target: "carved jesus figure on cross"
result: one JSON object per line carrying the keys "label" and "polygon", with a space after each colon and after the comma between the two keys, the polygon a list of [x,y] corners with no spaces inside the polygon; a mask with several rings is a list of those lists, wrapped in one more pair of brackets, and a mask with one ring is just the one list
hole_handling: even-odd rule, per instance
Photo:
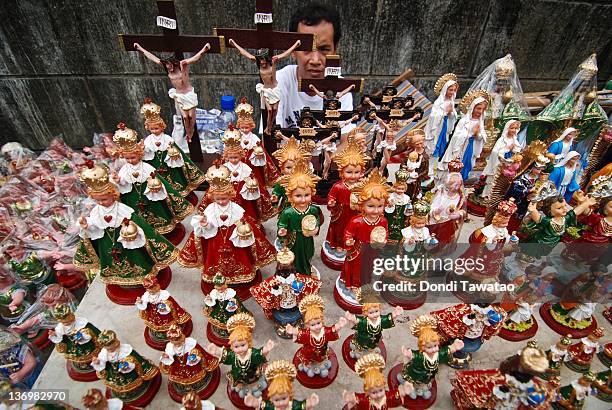
{"label": "carved jesus figure on cross", "polygon": [[276,66],[277,62],[289,56],[295,49],[301,45],[301,41],[297,40],[289,49],[277,55],[271,56],[271,49],[260,49],[253,55],[236,43],[233,39],[229,39],[229,44],[237,49],[240,54],[252,61],[256,62],[262,83],[256,84],[256,90],[263,98],[267,112],[267,118],[265,134],[270,135],[275,122],[276,116],[281,95],[276,78]]}
{"label": "carved jesus figure on cross", "polygon": [[137,43],[134,43],[134,48],[156,64],[162,66],[166,71],[171,82],[174,87],[169,90],[169,96],[175,100],[175,104],[180,110],[183,119],[186,135],[185,135],[187,142],[190,142],[194,132],[195,126],[195,110],[198,104],[198,98],[190,82],[188,65],[197,62],[202,56],[206,52],[211,48],[210,43],[207,43],[201,50],[191,57],[179,61],[176,57],[165,58],[161,59],[145,49]]}

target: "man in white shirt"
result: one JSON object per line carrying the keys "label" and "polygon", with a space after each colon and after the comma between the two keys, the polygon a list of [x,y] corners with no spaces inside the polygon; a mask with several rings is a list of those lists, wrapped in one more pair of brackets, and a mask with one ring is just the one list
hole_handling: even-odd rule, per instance
{"label": "man in white shirt", "polygon": [[[327,55],[337,53],[341,32],[340,17],[337,11],[327,6],[316,3],[311,3],[297,10],[292,16],[289,27],[290,32],[316,34],[317,51],[295,51],[290,54],[297,61],[297,65],[288,65],[277,71],[276,76],[278,88],[281,92],[281,98],[277,112],[276,123],[284,128],[297,126],[297,122],[302,108],[307,106],[314,110],[321,110],[323,106],[323,100],[313,92],[307,93],[298,91],[298,79],[324,78],[324,73]],[[352,93],[347,93],[340,99],[342,111],[351,111],[353,108]],[[342,130],[346,132],[346,127]]]}

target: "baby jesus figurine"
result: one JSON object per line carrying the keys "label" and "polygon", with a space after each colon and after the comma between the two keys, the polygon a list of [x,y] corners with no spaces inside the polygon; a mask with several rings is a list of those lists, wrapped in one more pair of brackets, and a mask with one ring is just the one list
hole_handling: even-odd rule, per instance
{"label": "baby jesus figurine", "polygon": [[173,57],[161,59],[145,49],[137,43],[134,43],[134,48],[138,51],[143,53],[148,59],[161,66],[165,69],[173,86],[169,91],[168,95],[175,100],[176,106],[180,109],[186,132],[186,141],[190,142],[194,132],[195,126],[195,110],[198,104],[198,98],[190,82],[188,65],[197,62],[202,56],[206,52],[211,48],[209,42],[198,52],[194,56],[180,61]]}
{"label": "baby jesus figurine", "polygon": [[240,54],[252,61],[256,62],[262,83],[256,84],[256,91],[263,96],[267,113],[267,120],[264,134],[271,135],[271,130],[275,122],[276,115],[281,97],[281,94],[276,77],[276,65],[278,61],[287,57],[298,47],[302,44],[298,39],[289,49],[278,55],[271,56],[271,49],[259,49],[254,56],[236,43],[233,39],[229,39],[229,44],[237,49]]}

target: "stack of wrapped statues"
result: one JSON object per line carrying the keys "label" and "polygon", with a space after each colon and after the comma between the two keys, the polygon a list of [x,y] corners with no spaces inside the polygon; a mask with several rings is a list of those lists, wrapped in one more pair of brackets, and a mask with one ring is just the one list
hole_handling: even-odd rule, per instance
{"label": "stack of wrapped statues", "polygon": [[[81,401],[86,408],[142,408],[152,402],[164,379],[170,397],[187,409],[216,408],[208,399],[217,390],[223,373],[228,397],[235,408],[302,409],[331,406],[315,394],[294,398],[293,386],[296,382],[310,389],[333,389],[337,376],[362,378],[364,389],[354,392],[338,389],[336,406],[348,409],[428,408],[437,400],[437,372],[441,365],[455,368],[450,396],[457,409],[580,409],[595,401],[611,402],[612,343],[606,341],[606,323],[596,321],[596,312],[612,323],[610,300],[612,217],[612,130],[597,95],[597,64],[594,54],[581,63],[567,86],[537,115],[527,103],[511,55],[493,61],[463,93],[455,73],[444,74],[434,85],[435,101],[417,103],[393,86],[362,98],[362,112],[339,115],[340,92],[315,89],[325,110],[302,109],[298,128],[269,125],[261,136],[255,135],[255,108],[244,99],[236,106],[237,122],[224,129],[222,151],[213,165],[202,171],[167,133],[168,117],[155,102],[143,97],[142,124],[118,124],[114,133],[97,136],[93,146],[77,153],[58,139],[38,156],[17,143],[3,145],[0,197],[2,360],[0,367],[7,391],[30,389],[42,366],[42,353],[51,346],[64,357],[69,378],[82,383],[103,380],[107,393],[92,388]],[[109,311],[117,304],[132,306],[144,325],[143,339],[160,357],[146,358],[125,341],[131,336],[100,328],[79,315],[78,303],[89,281],[104,283]],[[378,273],[380,259],[424,260],[444,257],[479,260],[479,265],[457,270],[436,264],[411,271],[395,267]],[[475,369],[471,358],[486,356],[487,344],[496,337],[515,344],[517,353],[490,369]],[[406,312],[420,307],[433,295],[421,289],[423,282],[447,289],[446,307],[408,319]],[[171,295],[167,289],[178,274],[198,274],[202,293]],[[385,332],[395,326],[417,338],[417,345],[383,343]],[[258,321],[271,320],[276,331],[261,346],[253,343]],[[560,336],[551,347],[537,345],[538,329],[546,325]],[[279,343],[297,345],[293,359],[274,355]],[[194,297],[202,300],[202,312],[187,312],[181,304]],[[318,293],[325,282],[333,286],[334,301],[325,299]],[[575,373],[574,379],[561,383],[560,370],[565,365]],[[194,329],[193,314],[206,317],[207,329]],[[329,318],[326,307],[335,302],[345,314]],[[402,363],[386,363],[391,348],[402,357]],[[340,343],[340,328],[351,326],[351,335]],[[184,96],[174,95],[178,108],[186,111]],[[252,297],[258,309],[248,309],[243,302]],[[263,141],[271,140],[276,149],[268,152]],[[272,265],[274,274],[264,275],[262,268]],[[340,355],[350,370],[338,365]],[[537,307],[542,324],[532,315]]]}

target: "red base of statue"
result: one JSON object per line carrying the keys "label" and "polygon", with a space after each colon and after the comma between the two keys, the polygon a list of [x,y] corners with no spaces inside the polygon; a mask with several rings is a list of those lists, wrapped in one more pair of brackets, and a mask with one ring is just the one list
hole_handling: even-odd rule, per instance
{"label": "red base of statue", "polygon": [[57,283],[70,291],[74,291],[81,288],[85,287],[87,284],[87,279],[84,274],[75,272],[67,273],[60,271],[56,271]]}
{"label": "red base of statue", "polygon": [[213,327],[210,323],[207,324],[206,335],[208,340],[216,345],[220,347],[229,347],[229,339],[225,339],[219,336],[214,332]]}
{"label": "red base of statue", "polygon": [[[330,346],[328,349],[328,359],[331,361],[332,365],[326,378],[321,377],[316,375],[312,378],[307,376],[306,373],[299,370],[297,372],[297,379],[300,384],[310,389],[320,389],[328,386],[334,381],[337,376],[339,367],[338,364],[338,360],[334,351]],[[298,359],[298,354],[302,349],[301,347],[294,356],[293,361],[294,366],[297,368],[300,363]]]}
{"label": "red base of statue", "polygon": [[185,199],[191,203],[194,207],[198,205],[199,201],[197,196],[194,192],[190,192]]}
{"label": "red base of statue", "polygon": [[588,336],[593,330],[595,330],[598,326],[597,322],[594,316],[592,317],[592,321],[591,325],[586,328],[582,329],[574,329],[563,325],[556,321],[552,316],[549,311],[552,305],[550,302],[549,302],[542,305],[539,310],[540,315],[546,324],[553,330],[557,333],[563,336],[570,335],[572,339],[577,339]]}
{"label": "red base of statue", "polygon": [[[257,269],[255,278],[250,282],[242,284],[234,284],[228,286],[236,291],[236,295],[241,301],[245,301],[251,297],[250,287],[260,284],[262,280],[262,276],[261,272]],[[207,295],[214,289],[213,283],[201,281],[201,289],[204,294]]]}
{"label": "red base of statue", "polygon": [[76,370],[72,365],[70,361],[66,361],[66,366],[68,374],[70,378],[76,381],[85,382],[93,382],[99,380],[95,370],[88,372],[84,372]]}
{"label": "red base of statue", "polygon": [[186,234],[186,229],[182,223],[177,223],[174,229],[169,233],[164,235],[165,238],[174,245],[177,246],[181,243]]}
{"label": "red base of statue", "polygon": [[418,308],[422,306],[425,302],[427,297],[426,292],[421,292],[417,298],[411,299],[403,299],[398,297],[390,292],[382,292],[382,299],[388,303],[393,307],[400,306],[405,310],[413,310]]}
{"label": "red base of statue", "polygon": [[472,215],[481,217],[485,215],[486,213],[486,207],[472,201],[471,201],[469,197],[467,201],[466,200],[467,206],[467,212]]}
{"label": "red base of statue", "polygon": [[[214,394],[219,384],[220,380],[220,371],[218,367],[212,372],[211,377],[207,385],[202,389],[196,392],[201,400],[205,400]],[[172,383],[168,382],[168,392],[170,396],[175,402],[180,403],[182,402],[183,394],[177,391]]]}
{"label": "red base of statue", "polygon": [[[433,379],[431,389],[430,388],[431,395],[429,399],[425,399],[418,395],[416,399],[412,399],[408,396],[404,397],[403,403],[403,407],[408,409],[421,410],[426,409],[432,406],[436,400],[437,392],[437,386],[436,381],[437,380]],[[398,364],[390,370],[388,377],[388,381],[389,389],[395,389],[399,386],[399,382],[397,379],[397,375],[401,373],[403,368],[403,364]]]}
{"label": "red base of statue", "polygon": [[500,337],[505,340],[516,342],[526,340],[534,337],[538,330],[538,324],[533,314],[531,317],[533,324],[530,328],[525,331],[521,332],[516,332],[502,327],[498,335]]}
{"label": "red base of statue", "polygon": [[[248,406],[244,403],[244,399],[240,398],[239,394],[231,389],[231,383],[228,379],[227,385],[227,389],[226,387],[227,394],[235,408],[241,410],[254,410],[255,408]],[[267,397],[267,389],[262,394],[263,397]]]}
{"label": "red base of statue", "polygon": [[345,301],[339,293],[335,286],[334,287],[334,298],[338,306],[339,306],[344,310],[348,311],[353,314],[362,314],[362,306],[360,305],[354,305]]}
{"label": "red base of statue", "polygon": [[343,266],[344,262],[340,262],[333,260],[327,256],[322,247],[321,250],[321,259],[324,264],[329,268],[336,271],[341,271]]}
{"label": "red base of statue", "polygon": [[[129,306],[134,304],[137,298],[143,295],[145,290],[142,286],[128,287],[123,287],[119,285],[110,285],[106,285],[106,293],[109,299],[116,304]],[[157,279],[161,288],[162,289],[166,289],[169,285],[172,278],[172,270],[168,267],[158,272]]]}
{"label": "red base of statue", "polygon": [[[156,339],[152,336],[148,327],[145,327],[144,333],[144,337],[146,344],[154,349],[161,351],[164,351],[168,341],[160,340]],[[190,320],[183,325],[182,326],[182,331],[186,338],[191,335],[193,328],[193,324],[191,320]]]}
{"label": "red base of statue", "polygon": [[[342,347],[342,355],[345,362],[354,372],[354,367],[357,359],[352,358],[350,354],[351,352],[350,344],[353,338],[353,334],[344,340]],[[379,350],[380,348],[380,352],[386,363],[387,355],[386,348],[382,339],[378,345]]]}
{"label": "red base of statue", "polygon": [[[148,389],[139,397],[133,401],[129,401],[123,400],[124,408],[128,405],[134,407],[145,408],[152,401],[159,390],[161,385],[162,378],[159,372],[150,382]],[[108,400],[113,397],[111,389],[107,388],[105,395]]]}

